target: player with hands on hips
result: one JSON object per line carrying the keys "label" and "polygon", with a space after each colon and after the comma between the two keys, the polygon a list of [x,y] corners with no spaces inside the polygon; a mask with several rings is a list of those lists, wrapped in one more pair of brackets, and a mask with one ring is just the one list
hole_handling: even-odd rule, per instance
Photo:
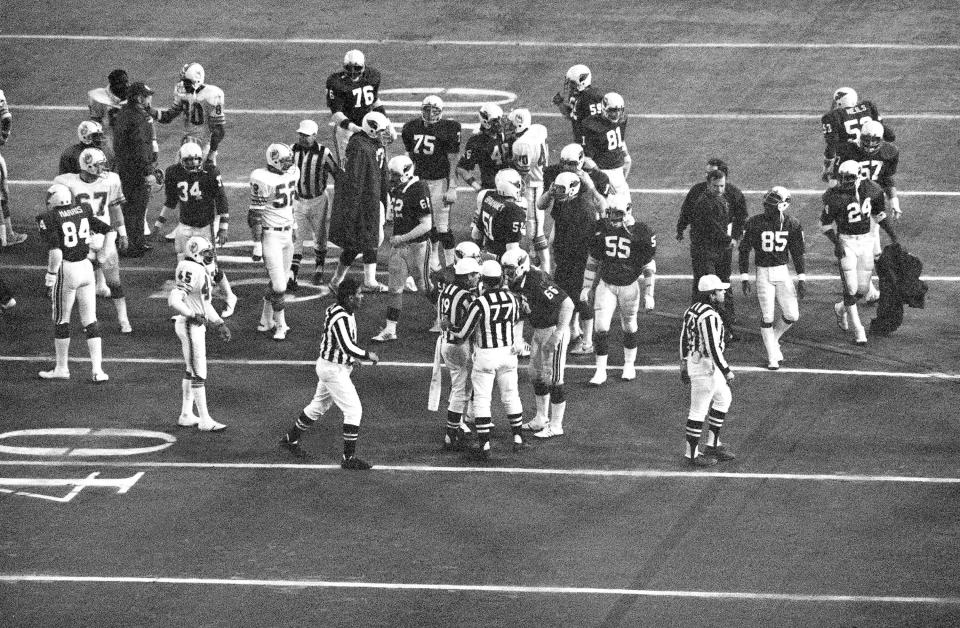
{"label": "player with hands on hips", "polygon": [[[764,196],[762,202],[763,212],[748,219],[745,226],[744,236],[739,245],[739,263],[742,290],[745,295],[751,293],[748,272],[750,252],[755,252],[756,274],[755,279],[757,296],[761,312],[761,335],[768,357],[768,369],[777,371],[783,358],[779,341],[782,336],[799,318],[798,298],[802,299],[806,291],[805,283],[804,240],[802,227],[796,219],[785,213],[790,204],[790,191],[781,186],[774,186]],[[797,284],[795,288],[787,267],[788,258],[793,259],[797,275]],[[780,317],[775,316],[778,304],[780,309]]]}
{"label": "player with hands on hips", "polygon": [[[184,427],[197,427],[200,431],[217,432],[225,430],[227,426],[212,419],[208,410],[205,384],[207,377],[207,367],[205,338],[207,325],[215,328],[222,341],[229,342],[233,334],[223,319],[212,306],[213,274],[215,266],[214,249],[212,244],[202,236],[193,236],[186,242],[183,257],[178,263],[175,273],[175,286],[168,298],[168,304],[175,312],[175,330],[181,342],[186,369],[182,384],[182,406],[177,425]],[[192,412],[195,404],[198,413]]]}
{"label": "player with hands on hips", "polygon": [[376,364],[380,361],[376,353],[364,350],[356,344],[357,334],[355,314],[362,302],[363,297],[359,280],[353,277],[346,277],[338,284],[337,301],[326,309],[321,329],[320,353],[315,366],[318,383],[312,400],[300,413],[294,424],[279,442],[280,447],[287,450],[298,458],[304,458],[309,455],[300,443],[301,436],[325,414],[335,403],[343,413],[342,433],[343,441],[343,454],[340,467],[350,470],[369,470],[372,465],[356,456],[356,450],[362,413],[362,405],[351,377],[354,364],[363,359]]}
{"label": "player with hands on hips", "polygon": [[397,155],[388,162],[391,181],[390,206],[393,228],[393,233],[389,241],[391,245],[388,286],[391,296],[384,328],[372,339],[375,343],[397,340],[397,323],[401,315],[403,294],[407,278],[412,277],[418,290],[426,293],[427,287],[424,275],[429,235],[432,229],[431,202],[431,187],[416,175],[414,162],[407,155]]}
{"label": "player with hands on hips", "polygon": [[45,285],[51,297],[54,328],[54,341],[57,364],[53,370],[39,372],[39,377],[46,379],[69,379],[70,321],[74,303],[79,303],[79,316],[86,335],[91,364],[91,380],[96,383],[107,381],[110,377],[102,370],[102,344],[99,325],[96,318],[96,302],[94,270],[89,258],[91,240],[102,239],[113,230],[110,225],[95,218],[89,205],[77,204],[69,188],[56,182],[46,192],[46,211],[36,218],[41,238],[46,242],[48,249]]}
{"label": "player with hands on hips", "polygon": [[522,196],[527,213],[527,230],[531,243],[531,255],[541,268],[549,273],[552,269],[550,248],[546,237],[545,213],[537,208],[537,203],[543,191],[544,169],[549,163],[549,147],[547,141],[547,130],[545,126],[533,123],[530,111],[524,107],[510,111],[505,117],[504,126],[505,141],[509,146],[511,166],[522,176]]}
{"label": "player with hands on hips", "polygon": [[[698,280],[698,300],[684,312],[680,343],[680,374],[682,383],[690,385],[690,407],[685,429],[686,439],[684,458],[687,465],[695,467],[707,467],[715,465],[719,461],[733,460],[736,456],[720,441],[719,434],[730,408],[732,396],[729,384],[736,378],[724,356],[724,324],[718,310],[731,284],[723,282],[716,275],[708,274]],[[701,455],[699,448],[704,423],[708,418],[709,424],[706,447]]]}
{"label": "player with hands on hips", "polygon": [[297,226],[294,214],[293,205],[300,176],[298,168],[293,164],[292,148],[283,143],[270,144],[266,151],[267,167],[255,169],[250,176],[251,194],[249,220],[254,241],[254,257],[261,255],[269,277],[268,293],[264,296],[260,321],[257,331],[264,332],[273,331],[273,340],[284,341],[289,330],[285,317],[285,296],[288,276],[287,271],[292,261],[294,240],[297,236]]}

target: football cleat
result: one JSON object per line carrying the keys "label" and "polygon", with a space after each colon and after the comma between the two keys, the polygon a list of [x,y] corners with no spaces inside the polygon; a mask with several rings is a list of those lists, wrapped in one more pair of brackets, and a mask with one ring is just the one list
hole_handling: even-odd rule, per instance
{"label": "football cleat", "polygon": [[69,371],[59,371],[54,369],[47,371],[42,371],[38,373],[38,376],[43,379],[61,379],[66,380],[70,379],[70,375]]}
{"label": "football cleat", "polygon": [[384,342],[395,341],[397,340],[397,334],[384,328],[376,335],[371,338],[372,341],[382,343]]}
{"label": "football cleat", "polygon": [[490,461],[492,457],[492,450],[489,442],[482,446],[475,446],[470,449],[471,456],[480,461]]}
{"label": "football cleat", "polygon": [[512,447],[513,452],[516,453],[520,452],[526,449],[528,449],[528,445],[524,442],[521,436],[516,435],[513,442]]}
{"label": "football cleat", "polygon": [[11,309],[17,305],[16,300],[12,297],[10,297],[9,300],[4,303],[0,303],[0,312],[5,312]]}
{"label": "football cleat", "polygon": [[234,314],[238,299],[235,294],[230,294],[226,299],[226,305],[224,309],[221,314],[221,318],[229,318]]}
{"label": "football cleat", "polygon": [[28,235],[24,233],[12,233],[7,236],[6,241],[1,245],[5,247],[13,246],[21,244],[27,240]]}
{"label": "football cleat", "polygon": [[595,350],[593,344],[584,343],[581,339],[580,344],[572,347],[569,352],[573,355],[586,355],[593,354]]}
{"label": "football cleat", "polygon": [[703,455],[698,455],[692,458],[688,457],[684,457],[685,464],[690,467],[699,468],[711,467],[717,464],[717,459],[712,457],[707,457]]}
{"label": "football cleat", "polygon": [[650,295],[647,295],[643,298],[645,299],[644,304],[646,314],[652,312],[655,310],[655,302],[654,297]]}
{"label": "football cleat", "polygon": [[588,383],[591,386],[600,386],[604,384],[607,380],[607,376],[606,369],[602,369],[597,371]]}
{"label": "football cleat", "polygon": [[291,293],[295,293],[299,289],[299,285],[296,279],[291,276],[288,280],[286,288],[286,292]]}
{"label": "football cleat", "polygon": [[849,326],[846,309],[842,303],[835,303],[834,307],[837,325],[840,330],[845,331],[849,330]]}
{"label": "football cleat", "polygon": [[131,324],[128,322],[121,322],[120,325],[120,334],[131,334],[133,331]]}
{"label": "football cleat", "polygon": [[564,435],[563,428],[555,426],[549,425],[544,429],[535,433],[534,436],[541,439],[547,439]]}
{"label": "football cleat", "polygon": [[290,327],[285,325],[276,325],[274,331],[273,340],[278,342],[286,340],[286,336],[290,329]]}
{"label": "football cleat", "polygon": [[303,459],[309,457],[309,453],[300,445],[299,441],[295,441],[291,442],[289,439],[289,435],[285,434],[279,441],[279,446],[293,454],[295,457]]}
{"label": "football cleat", "polygon": [[182,427],[194,427],[199,425],[200,421],[199,417],[193,414],[181,414],[178,419],[177,424]]}
{"label": "football cleat", "polygon": [[721,444],[715,446],[708,446],[704,448],[703,457],[716,459],[718,461],[728,461],[733,460],[737,457],[725,445]]}
{"label": "football cleat", "polygon": [[210,418],[208,422],[204,422],[197,425],[197,429],[200,431],[209,432],[221,432],[227,429],[227,425],[217,422],[211,419]]}
{"label": "football cleat", "polygon": [[637,374],[635,365],[624,365],[621,376],[621,380],[630,381],[635,379]]}
{"label": "football cleat", "polygon": [[379,282],[372,285],[362,284],[361,291],[365,293],[384,293],[389,291],[389,288],[385,285]]}
{"label": "football cleat", "polygon": [[547,428],[548,424],[544,422],[539,422],[535,420],[532,420],[528,422],[521,425],[521,429],[528,431],[539,432]]}
{"label": "football cleat", "polygon": [[405,284],[405,291],[409,292],[414,293],[418,292],[418,288],[415,281],[412,277],[407,277]]}
{"label": "football cleat", "polygon": [[269,332],[275,330],[275,325],[271,322],[266,323],[260,322],[257,327],[257,332]]}
{"label": "football cleat", "polygon": [[859,346],[864,346],[868,343],[867,339],[866,332],[864,327],[861,327],[856,330],[854,343]]}
{"label": "football cleat", "polygon": [[105,382],[109,380],[109,375],[102,371],[96,371],[91,374],[91,381],[94,383],[100,383]]}
{"label": "football cleat", "polygon": [[773,361],[768,363],[766,367],[768,370],[775,371],[780,369],[780,363],[777,361]]}
{"label": "football cleat", "polygon": [[368,470],[372,468],[371,464],[355,456],[351,456],[348,458],[344,456],[341,462],[341,468],[349,470]]}

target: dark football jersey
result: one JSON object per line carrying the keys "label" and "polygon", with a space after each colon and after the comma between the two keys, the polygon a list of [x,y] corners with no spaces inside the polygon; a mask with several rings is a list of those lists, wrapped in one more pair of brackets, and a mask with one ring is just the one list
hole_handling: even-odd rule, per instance
{"label": "dark football jersey", "polygon": [[871,228],[870,215],[874,216],[879,221],[886,217],[885,210],[885,201],[882,189],[874,182],[867,180],[861,180],[858,185],[856,191],[842,189],[839,185],[829,189],[823,194],[822,199],[824,207],[820,219],[823,226],[834,224],[839,234],[848,235],[862,235],[868,233]]}
{"label": "dark football jersey", "polygon": [[590,247],[590,254],[599,264],[599,276],[606,283],[619,286],[629,285],[638,279],[644,266],[653,259],[656,251],[656,236],[646,224],[638,221],[629,226],[614,226],[606,219],[597,221]]}
{"label": "dark football jersey", "polygon": [[464,152],[458,162],[457,167],[471,172],[477,166],[480,172],[481,187],[485,189],[493,189],[495,185],[495,174],[503,168],[505,163],[503,154],[504,150],[503,139],[501,135],[493,136],[482,132],[478,132],[468,138]]}
{"label": "dark football jersey", "polygon": [[803,258],[804,248],[804,238],[801,224],[794,218],[785,214],[782,220],[778,217],[772,218],[762,212],[747,219],[744,236],[739,245],[741,272],[745,272],[751,249],[755,252],[755,263],[757,267],[770,267],[788,264],[788,257],[793,257],[797,272],[804,272]]}
{"label": "dark football jersey", "polygon": [[401,134],[405,149],[415,165],[415,172],[421,179],[430,180],[446,179],[450,172],[449,154],[459,153],[461,138],[461,124],[455,120],[442,119],[433,124],[427,124],[419,117],[404,124]]}
{"label": "dark football jersey", "polygon": [[603,93],[599,91],[596,87],[590,86],[585,89],[574,96],[568,96],[568,103],[571,108],[570,117],[573,129],[573,135],[576,142],[581,142],[582,136],[581,126],[584,121],[591,116],[602,113],[602,105]]}
{"label": "dark football jersey", "polygon": [[[595,186],[602,196],[607,197],[611,191],[609,176],[600,169],[593,169],[586,171],[588,175],[591,178]],[[549,189],[553,184],[557,176],[564,171],[558,163],[549,165],[544,168],[543,175],[544,190]]]}
{"label": "dark football jersey", "polygon": [[345,114],[350,121],[357,125],[361,124],[364,116],[372,110],[373,104],[377,101],[381,78],[379,71],[367,65],[358,81],[352,81],[344,71],[331,74],[326,81],[326,102],[332,113],[341,112]]}
{"label": "dark football jersey", "polygon": [[584,121],[581,127],[584,150],[586,155],[594,160],[599,168],[608,170],[624,166],[626,154],[626,146],[625,142],[627,121],[627,116],[623,116],[620,122],[612,122],[603,115],[594,115]]}
{"label": "dark football jersey", "polygon": [[37,216],[37,223],[41,238],[45,241],[50,249],[61,249],[64,261],[77,262],[86,259],[90,251],[89,244],[91,233],[105,234],[112,230],[111,226],[95,218],[89,206],[84,205],[49,210]]}
{"label": "dark football jersey", "polygon": [[213,224],[216,214],[225,214],[229,212],[221,175],[217,167],[209,165],[198,171],[190,171],[178,163],[168,167],[165,172],[164,184],[165,190],[165,207],[180,208],[180,222],[191,227],[205,227]]}
{"label": "dark football jersey", "polygon": [[539,270],[532,268],[524,276],[519,290],[517,291],[525,297],[530,308],[529,320],[533,328],[541,329],[553,326],[557,324],[562,303],[569,296],[546,274]]}
{"label": "dark football jersey", "polygon": [[[841,144],[849,142],[854,143],[859,140],[861,126],[871,120],[882,122],[882,118],[874,104],[870,101],[862,101],[853,107],[833,109],[822,116],[821,120],[824,137],[827,145],[825,152],[827,158],[833,157]],[[885,139],[890,139],[885,129]]]}
{"label": "dark football jersey", "polygon": [[505,252],[507,243],[520,242],[525,233],[526,217],[526,211],[511,199],[490,190],[480,191],[480,203],[474,217],[474,224],[482,234],[484,247],[499,258]]}
{"label": "dark football jersey", "polygon": [[[393,225],[393,235],[405,235],[417,227],[424,216],[430,216],[432,211],[430,190],[425,181],[415,177],[410,181],[392,189],[390,194]],[[429,238],[429,232],[413,240],[413,242],[422,242]]]}
{"label": "dark football jersey", "polygon": [[455,276],[452,264],[430,272],[428,277],[429,281],[429,291],[430,299],[435,301],[446,286],[454,284]]}
{"label": "dark football jersey", "polygon": [[882,140],[879,149],[873,153],[869,153],[857,144],[846,143],[838,147],[837,156],[835,161],[834,176],[837,176],[836,170],[843,161],[852,160],[857,161],[860,166],[860,175],[878,183],[884,189],[895,185],[893,177],[897,172],[899,157],[899,152],[895,145]]}
{"label": "dark football jersey", "polygon": [[600,206],[595,204],[591,195],[582,194],[573,199],[554,204],[551,213],[554,223],[554,236],[553,243],[558,271],[565,266],[582,267],[585,263],[590,250],[590,243],[595,232],[597,222],[600,217]]}

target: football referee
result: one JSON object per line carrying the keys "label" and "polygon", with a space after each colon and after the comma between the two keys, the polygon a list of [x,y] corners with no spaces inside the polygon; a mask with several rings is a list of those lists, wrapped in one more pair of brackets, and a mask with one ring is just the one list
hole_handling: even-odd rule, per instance
{"label": "football referee", "polygon": [[328,237],[329,195],[327,191],[328,175],[336,178],[339,169],[331,151],[317,142],[319,128],[317,123],[312,120],[302,120],[297,130],[298,138],[292,148],[294,163],[299,169],[300,177],[297,187],[297,197],[294,201],[294,214],[300,235],[294,242],[294,248],[287,288],[287,292],[295,292],[298,288],[297,278],[303,257],[303,247],[307,231],[305,226],[309,225],[314,239],[315,269],[313,283],[318,286],[322,285],[324,264]]}

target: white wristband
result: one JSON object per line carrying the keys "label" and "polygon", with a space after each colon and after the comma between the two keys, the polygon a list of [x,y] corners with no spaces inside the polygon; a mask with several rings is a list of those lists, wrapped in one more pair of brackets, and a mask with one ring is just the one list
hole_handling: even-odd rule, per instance
{"label": "white wristband", "polygon": [[797,275],[797,280],[800,281],[806,281],[806,278],[805,273],[801,273]]}
{"label": "white wristband", "polygon": [[121,237],[126,238],[127,236],[127,231],[125,227],[125,225],[122,225],[117,228],[117,232],[120,238]]}
{"label": "white wristband", "polygon": [[741,276],[741,281],[744,282],[745,282],[749,281],[749,274],[747,273],[742,273]]}

